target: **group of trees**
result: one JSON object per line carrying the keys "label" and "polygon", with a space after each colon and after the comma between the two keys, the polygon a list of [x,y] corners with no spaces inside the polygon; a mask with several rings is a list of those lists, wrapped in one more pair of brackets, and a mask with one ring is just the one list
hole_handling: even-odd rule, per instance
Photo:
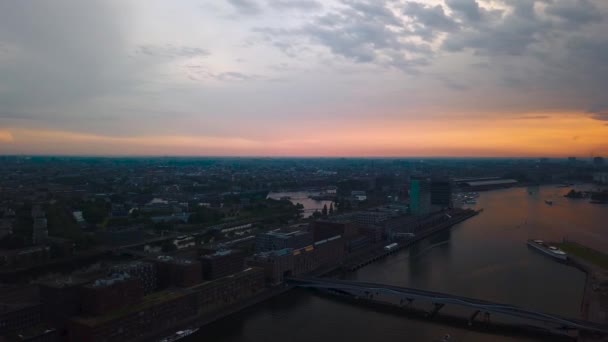
{"label": "group of trees", "polygon": [[333,215],[335,211],[334,206],[332,201],[328,209],[327,203],[326,205],[325,203],[321,211],[317,210],[312,214],[313,218],[320,218],[327,217]]}

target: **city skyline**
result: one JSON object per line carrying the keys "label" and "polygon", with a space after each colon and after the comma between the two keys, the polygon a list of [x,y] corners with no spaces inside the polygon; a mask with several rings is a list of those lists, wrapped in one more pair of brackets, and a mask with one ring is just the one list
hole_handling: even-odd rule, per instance
{"label": "city skyline", "polygon": [[608,42],[602,33],[608,31],[608,4],[598,0],[538,1],[530,0],[323,1],[307,0],[280,1],[252,0],[156,2],[142,1],[94,1],[87,3],[64,0],[45,3],[8,2],[0,4],[0,154],[251,156],[474,157],[584,157],[608,154],[608,104],[603,96],[608,89]]}

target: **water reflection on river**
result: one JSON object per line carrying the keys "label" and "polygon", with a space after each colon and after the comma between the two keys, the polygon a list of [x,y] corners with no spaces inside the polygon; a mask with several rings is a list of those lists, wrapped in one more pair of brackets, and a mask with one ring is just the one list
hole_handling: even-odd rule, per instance
{"label": "water reflection on river", "polygon": [[317,210],[321,211],[325,205],[329,208],[332,201],[321,200],[321,201],[312,199],[308,196],[314,196],[320,194],[317,192],[302,191],[298,192],[273,192],[268,195],[268,198],[274,199],[278,200],[285,197],[289,198],[291,202],[295,204],[299,203],[303,205],[304,209],[303,216],[305,218],[309,217]]}
{"label": "water reflection on river", "polygon": [[[527,307],[578,318],[585,277],[582,272],[553,260],[526,247],[526,239],[541,238],[548,240],[558,240],[566,236],[585,242],[593,242],[597,248],[608,244],[607,237],[608,207],[590,204],[586,201],[567,200],[561,196],[568,190],[548,186],[534,189],[518,188],[481,193],[477,206],[485,209],[483,213],[447,231],[420,242],[411,248],[350,274],[349,278],[439,291]],[[373,310],[318,296],[305,290],[295,290],[203,328],[192,341],[277,341],[435,341],[446,333],[453,335],[452,341],[532,341],[533,339],[496,336],[409,319],[403,316],[377,312]],[[553,206],[545,205],[546,198],[555,201]]]}

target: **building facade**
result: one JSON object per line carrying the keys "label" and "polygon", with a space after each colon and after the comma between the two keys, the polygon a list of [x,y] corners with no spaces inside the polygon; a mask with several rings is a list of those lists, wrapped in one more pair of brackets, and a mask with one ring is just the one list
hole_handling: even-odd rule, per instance
{"label": "building facade", "polygon": [[287,233],[285,232],[272,231],[266,233],[258,234],[256,237],[256,253],[265,252],[275,250],[279,250],[287,248],[301,248],[313,243],[313,236],[311,233],[304,231],[296,231]]}
{"label": "building facade", "polygon": [[411,214],[418,216],[426,215],[431,212],[431,202],[430,183],[428,177],[412,177],[410,181],[410,210]]}
{"label": "building facade", "polygon": [[453,208],[452,195],[452,182],[448,179],[433,179],[430,186],[431,200],[431,204],[439,207],[443,209],[449,208]]}
{"label": "building facade", "polygon": [[201,257],[202,272],[204,280],[212,280],[227,276],[238,272],[244,269],[245,263],[245,258],[242,252],[238,250],[225,250],[223,251],[218,251],[212,254],[205,255]]}

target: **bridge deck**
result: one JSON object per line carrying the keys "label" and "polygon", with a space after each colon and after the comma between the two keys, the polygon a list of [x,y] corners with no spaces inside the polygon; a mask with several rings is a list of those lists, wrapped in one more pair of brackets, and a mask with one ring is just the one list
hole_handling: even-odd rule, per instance
{"label": "bridge deck", "polygon": [[392,295],[412,300],[417,299],[425,300],[437,304],[450,304],[468,307],[487,312],[502,314],[509,316],[522,318],[554,324],[565,328],[608,335],[608,326],[603,324],[565,317],[524,308],[461,296],[411,288],[382,284],[309,277],[300,277],[296,278],[288,278],[287,283],[301,287],[375,292]]}

